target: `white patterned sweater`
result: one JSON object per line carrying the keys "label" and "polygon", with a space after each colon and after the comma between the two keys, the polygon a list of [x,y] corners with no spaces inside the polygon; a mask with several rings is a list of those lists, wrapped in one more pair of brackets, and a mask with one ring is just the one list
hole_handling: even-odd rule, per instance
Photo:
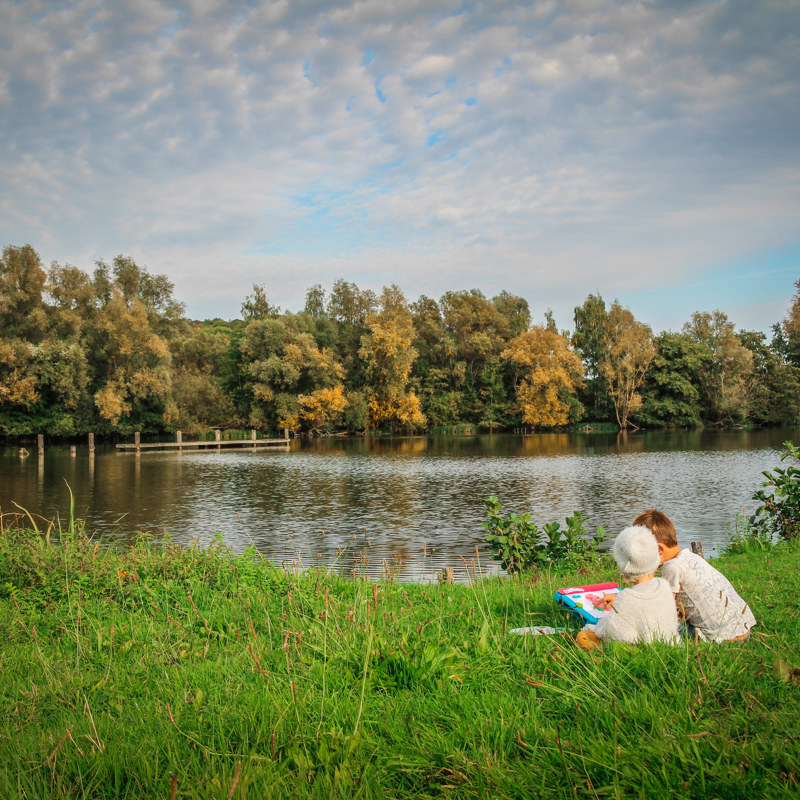
{"label": "white patterned sweater", "polygon": [[701,557],[683,548],[676,556],[662,565],[662,577],[668,581],[674,593],[679,594],[684,610],[686,621],[696,629],[703,640],[720,642],[732,639],[748,633],[757,622],[750,608],[734,589],[729,580]]}
{"label": "white patterned sweater", "polygon": [[640,642],[649,643],[657,640],[675,643],[678,639],[678,617],[673,593],[669,584],[661,578],[654,578],[621,591],[617,596],[611,611],[594,626],[586,626],[601,639],[611,639],[635,644]]}

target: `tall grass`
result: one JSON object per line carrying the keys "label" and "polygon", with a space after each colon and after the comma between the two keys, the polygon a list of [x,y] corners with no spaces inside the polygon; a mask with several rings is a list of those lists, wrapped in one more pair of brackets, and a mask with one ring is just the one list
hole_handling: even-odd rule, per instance
{"label": "tall grass", "polygon": [[543,570],[521,579],[475,579],[464,585],[412,585],[344,579],[325,572],[289,574],[262,560],[254,550],[236,556],[217,539],[207,550],[142,539],[124,552],[95,541],[73,520],[48,541],[42,530],[3,529],[0,547],[0,797],[48,798],[481,797],[623,798],[632,797],[786,797],[800,790],[797,737],[800,700],[797,614],[787,611],[800,595],[800,550],[790,543],[719,560],[760,621],[749,643],[718,646],[690,643],[676,647],[608,645],[596,656],[576,649],[571,635],[523,637],[507,634],[511,628],[539,623],[576,628],[551,600],[555,587],[613,577],[611,569],[596,564],[588,575]]}

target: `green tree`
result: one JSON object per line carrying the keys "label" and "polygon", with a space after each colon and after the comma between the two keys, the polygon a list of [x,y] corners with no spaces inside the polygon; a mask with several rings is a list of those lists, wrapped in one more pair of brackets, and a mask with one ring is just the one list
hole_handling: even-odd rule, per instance
{"label": "green tree", "polygon": [[377,298],[372,290],[361,290],[353,283],[338,279],[334,284],[330,293],[326,309],[327,316],[336,326],[335,340],[330,345],[339,361],[345,369],[345,384],[349,392],[361,390],[366,381],[365,362],[358,356],[362,338],[368,331],[367,319],[375,312],[377,305]]}
{"label": "green tree", "polygon": [[[493,426],[503,404],[497,401],[502,396],[505,400],[513,394],[511,370],[507,370],[500,354],[510,337],[510,327],[508,318],[477,289],[467,291],[452,291],[444,293],[439,303],[446,336],[445,346],[449,356],[449,368],[451,384],[458,392],[459,404],[459,417],[464,421]],[[511,299],[510,295],[500,301]]]}
{"label": "green tree", "polygon": [[460,422],[460,410],[463,399],[463,387],[466,373],[463,362],[457,362],[455,341],[445,329],[439,305],[436,300],[423,295],[410,305],[415,333],[414,345],[419,355],[413,365],[412,380],[415,392],[420,398],[422,410],[431,426],[448,426]]}
{"label": "green tree", "polygon": [[699,371],[699,386],[704,405],[704,418],[717,425],[741,423],[747,419],[750,407],[752,389],[751,378],[754,366],[753,354],[741,342],[735,332],[734,325],[722,311],[696,312],[684,326],[684,332],[705,349],[706,355]]}
{"label": "green tree", "polygon": [[748,390],[749,400],[749,418],[760,424],[779,424],[795,422],[800,416],[800,369],[783,357],[779,347],[772,346],[766,342],[766,336],[760,331],[739,331],[737,335],[742,345],[748,349],[753,357],[753,370],[750,377]]}
{"label": "green tree", "polygon": [[520,335],[529,329],[531,324],[531,313],[527,300],[503,290],[497,296],[493,297],[491,302],[507,323],[509,336],[513,338]]}
{"label": "green tree", "polygon": [[95,289],[89,276],[83,271],[71,265],[62,266],[54,261],[48,273],[46,291],[50,301],[48,311],[48,335],[61,340],[80,340],[86,324],[95,311],[97,299]]}
{"label": "green tree", "polygon": [[174,403],[178,411],[177,425],[183,430],[192,431],[216,427],[244,425],[244,420],[237,416],[233,398],[225,394],[224,388],[233,368],[231,330],[225,325],[207,325],[196,322],[193,327],[182,336],[173,338],[170,343],[172,358],[172,392]]}
{"label": "green tree", "polygon": [[600,366],[606,354],[606,333],[608,314],[603,298],[598,294],[589,294],[582,305],[574,308],[574,320],[575,328],[572,338],[572,345],[580,355],[584,364],[584,386],[579,397],[590,419],[595,420],[613,419],[614,409],[608,394],[606,381],[601,373]]}
{"label": "green tree", "polygon": [[331,350],[318,347],[306,324],[308,316],[286,314],[280,317],[254,319],[246,327],[240,346],[247,365],[253,401],[250,419],[252,425],[265,424],[278,428],[301,429],[304,420],[314,426],[317,418],[312,415],[303,416],[303,404],[299,398],[303,396],[311,397],[316,390],[341,388],[345,371]]}
{"label": "green tree", "polygon": [[642,389],[643,403],[640,418],[643,424],[650,426],[666,425],[682,427],[695,427],[701,419],[702,405],[699,387],[699,373],[709,355],[706,349],[684,333],[664,332],[655,338],[656,353]]}
{"label": "green tree", "polygon": [[280,308],[272,305],[268,302],[266,288],[265,284],[254,284],[252,294],[247,296],[241,307],[242,316],[246,322],[264,319],[280,315]]}

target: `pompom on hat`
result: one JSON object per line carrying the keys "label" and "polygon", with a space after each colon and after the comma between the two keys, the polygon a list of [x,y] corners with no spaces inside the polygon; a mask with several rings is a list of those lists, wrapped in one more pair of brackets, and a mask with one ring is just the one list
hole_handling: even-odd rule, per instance
{"label": "pompom on hat", "polygon": [[616,538],[613,545],[613,554],[619,568],[628,577],[635,578],[654,573],[660,564],[660,556],[656,539],[650,529],[644,526],[631,526],[621,531]]}

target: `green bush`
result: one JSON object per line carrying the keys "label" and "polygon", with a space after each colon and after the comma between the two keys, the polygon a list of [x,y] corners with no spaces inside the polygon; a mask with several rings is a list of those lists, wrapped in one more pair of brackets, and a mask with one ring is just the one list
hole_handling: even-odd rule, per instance
{"label": "green bush", "polygon": [[[795,538],[800,532],[800,468],[791,466],[786,469],[777,467],[772,471],[766,471],[762,473],[767,479],[753,495],[753,499],[761,502],[750,519],[750,524],[754,531],[759,532],[763,535],[776,536],[786,539]],[[781,456],[781,461],[791,457],[796,461],[800,460],[800,449],[788,441],[783,444],[785,451]]]}
{"label": "green bush", "polygon": [[526,513],[520,514],[511,513],[505,516],[501,513],[502,505],[495,495],[482,500],[487,509],[489,519],[481,524],[489,532],[485,539],[492,553],[492,559],[500,564],[509,573],[517,573],[555,562],[571,561],[597,556],[600,552],[600,545],[608,539],[603,528],[598,526],[595,534],[588,538],[582,511],[575,511],[572,516],[566,518],[566,528],[562,529],[559,522],[544,524],[541,528],[531,521],[531,515]]}

